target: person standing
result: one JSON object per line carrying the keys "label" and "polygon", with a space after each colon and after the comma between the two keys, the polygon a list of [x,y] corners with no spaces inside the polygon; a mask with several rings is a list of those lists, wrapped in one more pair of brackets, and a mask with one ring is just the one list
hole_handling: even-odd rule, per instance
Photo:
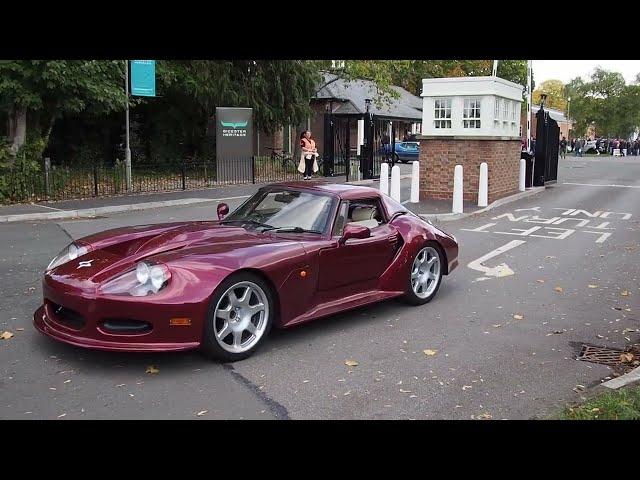
{"label": "person standing", "polygon": [[561,141],[560,142],[560,156],[563,160],[566,157],[567,141],[565,136],[563,136]]}
{"label": "person standing", "polygon": [[311,131],[306,130],[301,133],[300,144],[302,152],[298,169],[304,176],[304,180],[311,180],[313,173],[318,171],[318,165],[316,159],[319,155],[317,152],[315,141],[311,137]]}

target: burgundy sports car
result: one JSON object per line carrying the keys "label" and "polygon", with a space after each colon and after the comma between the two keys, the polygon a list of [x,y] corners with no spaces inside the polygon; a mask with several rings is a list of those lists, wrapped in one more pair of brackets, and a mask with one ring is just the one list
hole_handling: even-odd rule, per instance
{"label": "burgundy sports car", "polygon": [[263,187],[229,215],[228,205],[218,204],[218,221],[182,222],[120,228],[85,237],[67,246],[47,267],[43,281],[44,304],[33,314],[36,329],[59,341],[94,349],[124,351],[162,351],[200,349],[207,355],[228,362],[251,356],[273,327],[287,327],[397,296],[416,306],[428,302],[437,294],[443,277],[458,265],[458,241],[406,209],[403,205],[369,187],[315,183],[281,183]]}

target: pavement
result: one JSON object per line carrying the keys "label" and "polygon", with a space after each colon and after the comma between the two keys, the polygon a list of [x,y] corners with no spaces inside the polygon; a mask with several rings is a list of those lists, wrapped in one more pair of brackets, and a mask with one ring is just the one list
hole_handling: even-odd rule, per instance
{"label": "pavement", "polygon": [[[196,352],[164,354],[133,354],[89,351],[52,341],[34,330],[31,317],[42,301],[41,276],[48,261],[73,239],[117,226],[212,218],[211,202],[108,214],[99,217],[51,221],[26,221],[1,224],[0,263],[0,331],[11,331],[15,336],[0,343],[0,419],[251,419],[516,419],[545,418],[613,377],[610,367],[576,360],[582,343],[619,348],[640,341],[640,163],[637,159],[569,158],[560,162],[558,183],[536,193],[454,221],[434,222],[460,241],[460,266],[445,278],[437,295],[431,303],[414,308],[393,300],[350,311],[287,330],[273,331],[261,349],[252,357],[228,366],[209,361]],[[145,373],[150,364],[159,368],[155,376]],[[357,360],[358,367],[345,366],[347,359]],[[243,200],[228,200],[231,209]],[[428,357],[423,350],[436,351]]]}

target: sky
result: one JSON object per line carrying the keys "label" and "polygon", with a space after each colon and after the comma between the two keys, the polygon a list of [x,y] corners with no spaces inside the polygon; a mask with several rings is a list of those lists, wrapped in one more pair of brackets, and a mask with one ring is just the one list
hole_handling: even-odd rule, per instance
{"label": "sky", "polygon": [[574,78],[580,76],[587,80],[596,67],[599,66],[607,70],[619,72],[623,75],[627,84],[633,82],[640,71],[640,60],[533,60],[533,74],[536,85],[550,79],[557,79],[566,84]]}

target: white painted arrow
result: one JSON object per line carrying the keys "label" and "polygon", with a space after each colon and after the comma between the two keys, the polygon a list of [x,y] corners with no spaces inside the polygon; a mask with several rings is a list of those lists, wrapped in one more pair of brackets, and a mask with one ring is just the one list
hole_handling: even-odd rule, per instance
{"label": "white painted arrow", "polygon": [[502,277],[514,275],[514,271],[507,265],[503,263],[495,267],[488,267],[481,264],[484,262],[505,252],[525,243],[527,241],[518,240],[514,240],[494,250],[471,262],[467,266],[470,268],[481,272],[488,277]]}

